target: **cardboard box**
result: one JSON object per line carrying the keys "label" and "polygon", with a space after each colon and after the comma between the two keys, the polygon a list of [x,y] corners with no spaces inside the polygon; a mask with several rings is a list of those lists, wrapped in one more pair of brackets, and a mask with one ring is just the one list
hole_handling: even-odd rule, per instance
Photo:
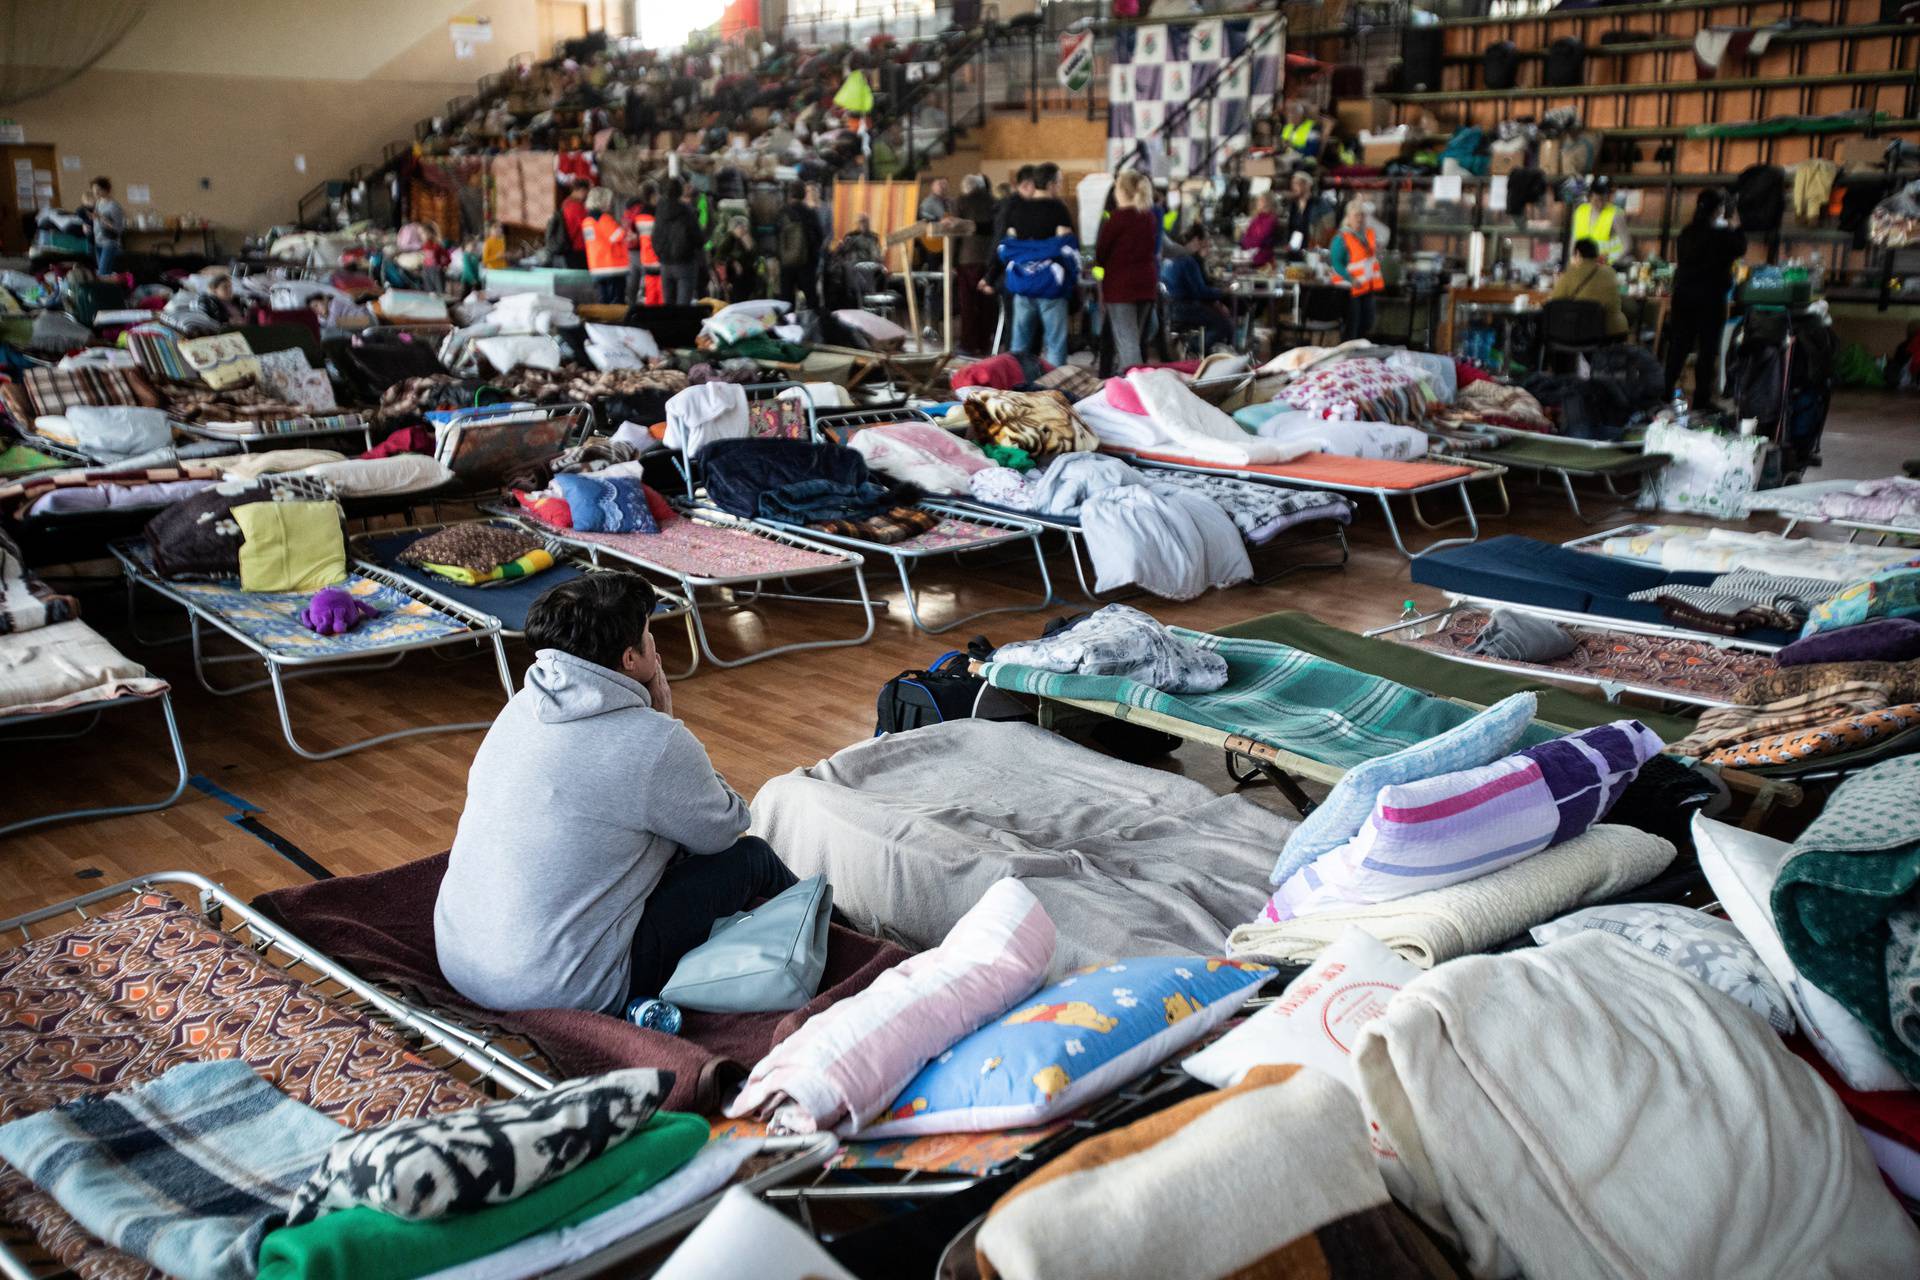
{"label": "cardboard box", "polygon": [[1494,149],[1489,154],[1489,174],[1494,175],[1510,174],[1524,166],[1525,148],[1514,148],[1510,149]]}
{"label": "cardboard box", "polygon": [[1408,144],[1403,139],[1389,142],[1364,143],[1361,148],[1361,161],[1364,165],[1378,167],[1399,159],[1405,153]]}
{"label": "cardboard box", "polygon": [[1352,136],[1364,131],[1380,131],[1394,124],[1394,105],[1382,98],[1338,99],[1333,105],[1333,114],[1343,133]]}

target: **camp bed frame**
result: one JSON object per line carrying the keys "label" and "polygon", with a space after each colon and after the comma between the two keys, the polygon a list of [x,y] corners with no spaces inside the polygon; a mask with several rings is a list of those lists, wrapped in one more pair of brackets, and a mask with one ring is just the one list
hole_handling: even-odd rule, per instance
{"label": "camp bed frame", "polygon": [[[1768,505],[1768,494],[1777,494],[1780,490],[1762,490],[1749,499],[1748,512],[1749,516],[1772,515],[1787,521],[1780,537],[1790,537],[1801,524],[1825,525],[1849,530],[1848,542],[1854,542],[1862,532],[1876,535],[1876,545],[1884,545],[1889,537],[1920,538],[1920,523],[1903,525],[1896,523],[1833,515],[1792,506]],[[1832,485],[1837,489],[1849,488],[1858,481],[1844,480],[1833,482],[1806,482],[1814,486]]]}
{"label": "camp bed frame", "polygon": [[[373,422],[370,415],[348,410],[334,413],[316,413],[285,421],[308,424],[277,430],[255,430],[243,433],[225,431],[199,424],[170,418],[170,424],[175,431],[203,440],[236,445],[241,453],[251,453],[257,448],[271,448],[277,444],[358,435],[370,450],[373,446]],[[328,418],[353,418],[353,422],[327,423]]]}
{"label": "camp bed frame", "polygon": [[[727,669],[796,651],[857,646],[871,638],[875,628],[875,610],[886,605],[871,598],[864,576],[864,559],[855,552],[765,526],[734,520],[710,511],[681,507],[681,518],[738,530],[752,536],[833,557],[835,564],[777,574],[704,574],[650,561],[643,556],[574,537],[566,530],[556,529],[498,503],[482,503],[481,511],[513,520],[548,539],[584,552],[590,563],[597,565],[606,559],[629,565],[674,583],[679,594],[692,604],[689,615],[699,658]],[[771,646],[737,658],[723,658],[713,649],[702,614],[716,605],[703,605],[697,593],[701,588],[732,591],[732,599],[716,606],[729,609],[745,608],[764,600],[788,600],[802,603],[859,605],[866,621],[861,634],[849,639],[805,641]],[[852,598],[764,589],[770,579],[790,588],[792,579],[841,573],[852,570],[858,597]]]}
{"label": "camp bed frame", "polygon": [[1776,653],[1782,646],[1739,636],[1727,636],[1684,628],[1668,623],[1653,623],[1560,609],[1453,591],[1445,591],[1450,607],[1468,606],[1489,611],[1502,610],[1536,616],[1566,625],[1589,628],[1600,627],[1611,630],[1691,640],[1702,640],[1765,653]]}
{"label": "camp bed frame", "polygon": [[[493,625],[503,639],[524,639],[525,631],[507,626],[504,621],[392,569],[376,559],[368,543],[371,539],[403,534],[425,536],[465,521],[441,521],[397,527],[385,527],[348,536],[347,548],[356,572],[399,590],[406,590],[425,597],[438,608],[480,626]],[[698,671],[700,654],[693,628],[691,603],[682,595],[656,589],[659,599],[650,621],[665,623],[679,618],[686,627],[691,660],[683,671],[668,675],[670,680],[683,680]],[[614,572],[542,530],[528,530],[544,540],[556,566],[566,565],[586,573]],[[487,523],[511,525],[517,530],[529,529],[523,522],[502,517],[487,517]]]}
{"label": "camp bed frame", "polygon": [[[1596,454],[1627,447],[1610,442],[1579,441],[1502,429],[1510,442],[1492,451],[1491,460],[1512,470],[1530,471],[1543,487],[1551,478],[1558,481],[1576,518],[1590,524],[1619,515],[1641,496],[1650,475],[1664,467],[1670,461],[1668,455],[1639,453],[1604,464],[1597,460],[1585,468],[1565,459],[1555,462],[1525,456],[1526,436],[1560,445],[1584,446]],[[1611,508],[1591,517],[1583,509],[1574,482],[1576,478],[1597,481]],[[1630,478],[1636,482],[1630,492],[1622,492],[1615,482]]]}
{"label": "camp bed frame", "polygon": [[[544,1093],[558,1083],[491,1040],[373,985],[255,910],[220,885],[191,871],[171,871],[122,882],[0,922],[0,939],[25,942],[87,921],[92,909],[129,895],[159,889],[198,909],[211,924],[254,952],[265,964],[361,1014],[404,1040],[427,1064],[498,1098]],[[840,1144],[831,1134],[766,1138],[760,1155],[734,1184],[761,1195],[822,1167],[837,1154]],[[605,1273],[610,1267],[664,1247],[702,1221],[727,1188],[583,1259],[546,1274],[552,1277],[583,1277]],[[0,1239],[0,1275],[10,1280],[38,1280],[54,1269],[30,1239]]]}
{"label": "camp bed frame", "polygon": [[[1442,548],[1476,542],[1480,534],[1479,515],[1473,503],[1469,486],[1476,481],[1493,480],[1498,486],[1501,510],[1487,513],[1491,519],[1510,514],[1511,504],[1505,485],[1506,466],[1468,457],[1448,457],[1431,461],[1464,468],[1474,473],[1405,488],[1392,488],[1303,477],[1296,478],[1269,474],[1230,464],[1213,464],[1196,461],[1173,462],[1127,449],[1107,449],[1139,466],[1219,475],[1288,488],[1316,489],[1374,499],[1381,510],[1395,548],[1409,560]],[[1466,536],[1436,539],[1418,551],[1408,549],[1390,501],[1393,496],[1406,498],[1413,520],[1425,531],[1441,531],[1466,522]],[[1428,520],[1420,504],[1421,495],[1444,490],[1458,491],[1464,514],[1439,521]]]}
{"label": "camp bed frame", "polygon": [[[864,557],[889,557],[898,571],[911,625],[930,635],[941,634],[987,615],[1041,612],[1056,602],[1039,521],[967,502],[928,498],[917,504],[928,512],[1003,531],[963,547],[930,549],[913,546],[911,541],[889,544],[771,520],[755,521],[776,529],[794,532],[857,551]],[[1037,603],[987,608],[933,627],[922,618],[911,575],[921,562],[942,556],[958,557],[995,548],[1008,548],[1024,541],[1030,545],[1040,577],[1042,596]],[[863,427],[903,422],[934,423],[924,412],[916,409],[874,409],[845,411],[813,416],[812,429],[816,442],[840,444]]]}
{"label": "camp bed frame", "polygon": [[88,717],[86,723],[72,732],[11,734],[0,739],[0,746],[39,741],[65,741],[81,737],[92,730],[106,710],[157,703],[160,707],[175,767],[176,780],[170,792],[161,800],[145,803],[76,809],[20,820],[0,826],[0,837],[62,822],[151,812],[171,807],[184,792],[189,780],[189,770],[179,728],[171,701],[171,689],[164,688],[153,694],[131,694],[54,711],[17,715],[0,714],[0,732],[80,716]]}
{"label": "camp bed frame", "polygon": [[[1546,665],[1454,651],[1433,649],[1428,651],[1468,665],[1599,689],[1608,702],[1617,702],[1622,695],[1629,694],[1700,708],[1732,705],[1725,701],[1690,691],[1651,684],[1607,679],[1559,669]],[[1486,607],[1463,599],[1448,607],[1361,632],[1363,636],[1407,643],[1402,633],[1412,632],[1416,638],[1428,628],[1442,626],[1452,614],[1462,609]],[[1617,620],[1581,614],[1587,621],[1577,624],[1587,630],[1644,632],[1630,624],[1615,625]],[[1704,633],[1687,633],[1687,637],[1718,648],[1751,648],[1755,646],[1730,644],[1732,638]],[[1517,606],[1502,603],[1499,607],[1511,610]]]}
{"label": "camp bed frame", "polygon": [[[271,687],[283,736],[294,753],[313,762],[327,760],[391,741],[431,734],[485,730],[490,721],[420,726],[379,734],[334,748],[316,751],[301,744],[294,731],[286,693],[287,681],[319,675],[391,668],[409,653],[465,643],[491,644],[500,681],[509,700],[515,692],[497,621],[463,610],[455,614],[414,583],[388,575],[380,576],[381,583],[461,623],[461,630],[447,635],[395,643],[355,652],[349,657],[276,653],[228,621],[222,614],[155,574],[142,556],[140,543],[120,542],[108,548],[121,565],[127,581],[129,626],[143,643],[174,643],[184,638],[189,643],[196,677],[208,692],[224,698]],[[153,639],[138,633],[137,587],[143,587],[185,609],[190,623],[186,636]],[[263,663],[266,676],[227,687],[216,685],[209,676],[213,666],[254,662]],[[209,655],[203,634],[208,630],[226,635],[245,649],[246,653]]]}

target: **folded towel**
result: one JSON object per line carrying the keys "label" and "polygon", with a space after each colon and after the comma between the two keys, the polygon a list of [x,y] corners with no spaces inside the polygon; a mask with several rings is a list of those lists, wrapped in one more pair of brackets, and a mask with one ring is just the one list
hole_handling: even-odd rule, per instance
{"label": "folded towel", "polygon": [[1323,911],[1278,923],[1263,920],[1237,927],[1228,937],[1228,951],[1237,956],[1259,956],[1297,964],[1312,961],[1350,925],[1359,926],[1417,965],[1426,967],[1500,943],[1560,914],[1644,884],[1664,870],[1675,856],[1675,847],[1665,839],[1630,827],[1603,824],[1567,841],[1471,881],[1378,904]]}

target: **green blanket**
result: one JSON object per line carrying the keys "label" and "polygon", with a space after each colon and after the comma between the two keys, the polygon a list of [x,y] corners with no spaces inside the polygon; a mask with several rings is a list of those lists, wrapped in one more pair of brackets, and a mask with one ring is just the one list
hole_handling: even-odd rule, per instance
{"label": "green blanket", "polygon": [[[1475,710],[1282,644],[1221,636],[1171,627],[1176,637],[1218,652],[1228,662],[1228,683],[1219,692],[1173,695],[1126,678],[1061,674],[1008,663],[985,663],[981,674],[996,687],[1036,695],[1120,703],[1231,733],[1343,769],[1409,747],[1459,725],[1476,714]],[[1520,744],[1531,745],[1559,736],[1558,731],[1536,723]]]}
{"label": "green blanket", "polygon": [[763,334],[758,334],[732,343],[719,345],[703,355],[713,361],[736,358],[743,358],[788,363],[800,363],[809,353],[807,348]]}
{"label": "green blanket", "polygon": [[1301,611],[1284,611],[1253,618],[1222,628],[1219,634],[1289,645],[1350,668],[1394,680],[1426,692],[1485,707],[1521,691],[1533,691],[1538,697],[1538,720],[1568,730],[1582,730],[1632,715],[1667,742],[1681,741],[1693,730],[1694,721],[1638,707],[1625,707],[1571,692],[1552,683],[1476,666],[1386,640],[1362,636],[1331,625]]}
{"label": "green blanket", "polygon": [[1636,447],[1594,448],[1551,439],[1523,440],[1509,438],[1487,456],[1490,461],[1565,470],[1575,474],[1603,475],[1612,472],[1634,473],[1660,464],[1648,461],[1642,450]]}
{"label": "green blanket", "polygon": [[12,445],[0,451],[0,477],[10,477],[46,470],[72,467],[73,463],[65,462],[25,445]]}
{"label": "green blanket", "polygon": [[[1896,1025],[1908,1027],[1908,1038],[1920,1042],[1913,1029],[1920,1021],[1911,974],[1920,962],[1920,946],[1914,945],[1915,887],[1920,884],[1920,756],[1888,760],[1850,778],[1835,790],[1822,813],[1795,843],[1773,889],[1772,906],[1782,943],[1800,974],[1862,1020],[1890,1061],[1911,1081],[1920,1082],[1920,1053],[1896,1032]],[[1903,944],[1889,949],[1897,935]]]}
{"label": "green blanket", "polygon": [[407,1280],[496,1252],[531,1235],[584,1221],[645,1191],[684,1165],[708,1141],[708,1122],[686,1113],[661,1112],[643,1129],[589,1163],[514,1200],[474,1213],[434,1220],[407,1220],[364,1207],[338,1211],[298,1227],[275,1230],[262,1241],[256,1280]]}

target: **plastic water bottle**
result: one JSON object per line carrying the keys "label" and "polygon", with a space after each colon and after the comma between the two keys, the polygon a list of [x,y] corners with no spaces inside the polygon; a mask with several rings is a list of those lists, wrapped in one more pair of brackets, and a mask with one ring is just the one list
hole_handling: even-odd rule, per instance
{"label": "plastic water bottle", "polygon": [[682,1025],[682,1012],[677,1006],[657,998],[634,999],[627,1007],[625,1013],[626,1020],[636,1026],[670,1035],[677,1035]]}
{"label": "plastic water bottle", "polygon": [[1689,403],[1680,389],[1676,386],[1672,399],[1671,409],[1676,424],[1683,425],[1687,423],[1690,411]]}

